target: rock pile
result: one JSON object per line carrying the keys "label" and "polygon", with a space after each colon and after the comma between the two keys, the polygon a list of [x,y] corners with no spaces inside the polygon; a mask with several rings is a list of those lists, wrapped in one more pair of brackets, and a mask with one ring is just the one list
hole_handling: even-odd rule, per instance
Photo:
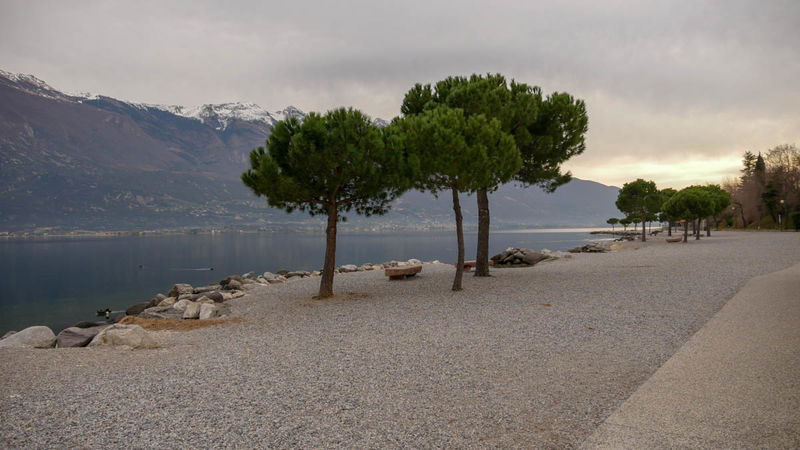
{"label": "rock pile", "polygon": [[[225,301],[245,296],[247,291],[257,288],[321,275],[321,271],[281,270],[277,273],[265,272],[259,275],[254,272],[249,272],[242,275],[231,275],[218,283],[195,287],[185,283],[175,284],[166,295],[159,293],[149,300],[135,304],[126,309],[124,313],[107,321],[95,322],[80,322],[62,331],[56,336],[50,328],[43,326],[30,327],[18,332],[7,332],[0,340],[0,347],[47,348],[79,347],[105,345],[121,345],[133,348],[153,348],[156,344],[152,337],[143,329],[137,325],[124,325],[116,323],[125,316],[137,316],[143,318],[193,320],[225,319],[230,313],[230,307]],[[407,261],[392,261],[379,264],[343,265],[336,269],[334,273],[360,272],[395,267],[421,265],[422,261],[414,258]]]}
{"label": "rock pile", "polygon": [[518,248],[508,248],[500,253],[491,257],[495,267],[501,267],[532,266],[540,262],[564,257],[561,253],[552,253],[545,250],[538,252],[530,249]]}
{"label": "rock pile", "polygon": [[600,253],[609,251],[609,244],[604,243],[600,242],[594,242],[583,246],[574,248],[569,250],[570,253]]}

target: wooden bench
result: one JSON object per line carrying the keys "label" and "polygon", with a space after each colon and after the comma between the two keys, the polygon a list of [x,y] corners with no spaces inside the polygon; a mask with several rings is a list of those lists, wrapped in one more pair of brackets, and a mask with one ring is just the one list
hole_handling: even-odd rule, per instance
{"label": "wooden bench", "polygon": [[[466,272],[470,272],[476,265],[476,261],[474,260],[467,260],[469,261],[464,261],[464,271]],[[494,265],[494,261],[493,260],[489,260],[488,262],[489,266],[493,266]],[[457,267],[457,263],[453,263],[454,267]]]}
{"label": "wooden bench", "polygon": [[668,237],[667,239],[666,237],[666,242],[671,243],[681,242],[683,239],[683,237]]}
{"label": "wooden bench", "polygon": [[385,275],[388,276],[390,280],[395,280],[413,277],[418,273],[420,273],[422,269],[422,265],[416,265],[414,266],[406,266],[390,267],[385,269]]}

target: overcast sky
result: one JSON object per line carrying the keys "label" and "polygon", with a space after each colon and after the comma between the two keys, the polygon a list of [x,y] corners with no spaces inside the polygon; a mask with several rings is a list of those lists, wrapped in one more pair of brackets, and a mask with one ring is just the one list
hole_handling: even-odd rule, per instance
{"label": "overcast sky", "polygon": [[638,177],[652,179],[661,187],[681,187],[693,183],[718,182],[737,173],[744,150],[763,151],[783,143],[800,144],[800,1],[552,1],[284,1],[169,1],[103,2],[0,0],[0,70],[34,74],[61,91],[97,93],[131,101],[188,105],[251,100],[270,111],[292,104],[305,111],[322,111],[339,106],[354,106],[374,117],[396,117],[404,93],[416,82],[434,82],[449,75],[494,72],[552,91],[566,91],[587,102],[590,129],[585,153],[565,165],[577,177],[617,185]]}

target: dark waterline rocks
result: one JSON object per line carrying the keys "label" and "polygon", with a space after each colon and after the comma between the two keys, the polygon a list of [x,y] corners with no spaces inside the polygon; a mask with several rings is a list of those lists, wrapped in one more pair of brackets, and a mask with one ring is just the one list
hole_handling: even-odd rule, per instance
{"label": "dark waterline rocks", "polygon": [[56,346],[59,348],[82,347],[87,346],[91,341],[104,327],[78,328],[80,327],[70,327],[61,331],[56,337]]}

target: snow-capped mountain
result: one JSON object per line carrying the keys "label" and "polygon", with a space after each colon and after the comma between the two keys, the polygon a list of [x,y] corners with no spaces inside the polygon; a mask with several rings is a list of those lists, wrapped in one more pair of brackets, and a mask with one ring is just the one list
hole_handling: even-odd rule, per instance
{"label": "snow-capped mountain", "polygon": [[[267,111],[252,103],[209,104],[196,107],[156,105],[124,101],[101,95],[63,93],[34,76],[0,72],[0,232],[47,227],[94,229],[148,229],[178,227],[260,227],[295,226],[309,217],[268,208],[263,198],[257,198],[241,183],[241,173],[249,168],[249,152],[264,144],[276,122],[293,116],[302,120],[306,115],[292,105],[280,111]],[[615,188],[577,180],[548,196],[537,190],[504,185],[492,198],[493,224],[557,225],[601,223],[614,214]],[[452,211],[445,198],[434,200],[430,195],[411,192],[397,200],[391,213],[380,219],[394,224],[450,223]],[[464,206],[465,221],[474,223],[474,209]],[[375,118],[376,125],[385,126],[388,122]]]}

